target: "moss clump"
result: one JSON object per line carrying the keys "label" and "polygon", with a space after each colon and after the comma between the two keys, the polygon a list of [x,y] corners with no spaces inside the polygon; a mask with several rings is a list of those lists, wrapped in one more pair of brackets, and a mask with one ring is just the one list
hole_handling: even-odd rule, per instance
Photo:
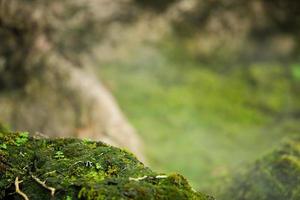
{"label": "moss clump", "polygon": [[158,174],[146,167],[131,154],[123,150],[98,142],[88,141],[76,139],[48,139],[29,136],[26,132],[20,133],[14,133],[3,131],[0,134],[0,199],[20,199],[24,193],[30,200],[49,199],[53,196],[57,199],[173,199],[194,199],[205,200],[210,198],[193,190],[189,185],[185,178],[180,175],[175,174],[168,176]]}
{"label": "moss clump", "polygon": [[229,186],[225,188],[220,197],[220,199],[227,200],[239,199],[248,200],[284,200],[282,199],[296,200],[300,199],[300,138],[295,138],[295,139],[287,141],[283,144],[281,148],[259,160],[252,166],[250,168],[234,177]]}

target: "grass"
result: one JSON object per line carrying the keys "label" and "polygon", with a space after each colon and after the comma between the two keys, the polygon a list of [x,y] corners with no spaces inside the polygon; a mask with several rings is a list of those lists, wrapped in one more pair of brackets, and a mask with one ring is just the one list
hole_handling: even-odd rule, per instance
{"label": "grass", "polygon": [[[145,51],[132,52],[132,57],[122,60],[106,63],[98,70],[102,79],[115,96],[124,112],[143,138],[150,166],[159,171],[183,173],[189,179],[194,187],[204,190],[216,183],[244,162],[250,162],[279,142],[280,138],[293,134],[298,127],[296,122],[289,123],[290,129],[283,134],[284,127],[283,123],[273,127],[272,123],[274,119],[272,114],[283,108],[287,104],[288,88],[288,81],[281,75],[280,66],[272,64],[257,64],[252,66],[250,73],[258,86],[254,87],[244,76],[244,71],[240,67],[230,72],[223,73],[213,70],[209,66],[201,64],[190,58],[179,48],[172,50],[162,48],[153,48],[150,55]],[[267,112],[259,107],[266,108]]]}

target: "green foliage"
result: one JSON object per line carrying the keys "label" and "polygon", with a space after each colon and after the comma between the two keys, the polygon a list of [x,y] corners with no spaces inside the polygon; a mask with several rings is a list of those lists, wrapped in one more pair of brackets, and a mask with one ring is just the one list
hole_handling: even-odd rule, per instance
{"label": "green foliage", "polygon": [[[20,198],[19,194],[15,192],[15,184],[19,184],[21,190],[30,200],[51,199],[51,191],[54,191],[54,198],[63,200],[80,199],[86,199],[90,200],[97,199],[163,199],[182,200],[187,199],[208,200],[209,197],[193,190],[188,183],[185,178],[180,175],[175,174],[168,176],[158,174],[146,167],[131,154],[117,148],[112,147],[100,142],[92,142],[86,143],[78,139],[38,139],[33,137],[29,137],[27,132],[19,133],[12,133],[8,132],[0,135],[0,143],[6,145],[5,152],[0,149],[0,199],[15,199]],[[20,145],[14,145],[17,138]]]}
{"label": "green foliage", "polygon": [[300,198],[300,189],[299,185],[300,179],[300,138],[295,138],[294,140],[290,140],[284,143],[282,147],[262,158],[242,172],[235,174],[234,178],[230,182],[230,183],[223,186],[223,192],[219,198],[225,200],[239,199],[250,200],[254,199],[269,200],[280,200],[285,199],[296,200]]}
{"label": "green foliage", "polygon": [[28,142],[29,133],[27,132],[22,132],[18,134],[20,135],[15,139],[15,142],[16,146],[20,146],[26,144],[27,140]]}
{"label": "green foliage", "polygon": [[68,196],[67,195],[66,200],[72,200],[72,197]]}
{"label": "green foliage", "polygon": [[54,158],[59,159],[63,159],[64,157],[64,153],[62,151],[59,151],[55,152]]}
{"label": "green foliage", "polygon": [[4,143],[2,144],[0,144],[0,149],[4,149],[5,151],[7,149],[7,145]]}

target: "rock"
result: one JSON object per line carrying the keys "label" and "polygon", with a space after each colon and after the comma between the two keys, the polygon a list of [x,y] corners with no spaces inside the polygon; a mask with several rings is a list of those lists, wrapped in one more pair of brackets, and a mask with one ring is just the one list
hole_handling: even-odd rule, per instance
{"label": "rock", "polygon": [[51,199],[141,199],[145,200],[150,199],[180,200],[189,199],[207,200],[212,198],[199,192],[194,191],[183,176],[177,174],[165,175],[154,172],[136,159],[134,155],[124,150],[110,146],[104,143],[77,139],[49,139],[38,136],[31,137],[28,132],[22,132],[12,133],[1,127],[0,138],[0,199],[31,199],[29,200]]}

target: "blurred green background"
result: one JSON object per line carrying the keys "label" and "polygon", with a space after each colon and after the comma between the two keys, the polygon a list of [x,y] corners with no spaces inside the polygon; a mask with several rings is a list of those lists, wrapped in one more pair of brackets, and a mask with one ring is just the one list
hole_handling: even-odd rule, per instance
{"label": "blurred green background", "polygon": [[[99,76],[116,97],[123,110],[141,135],[144,142],[149,165],[155,169],[166,172],[177,171],[187,176],[196,189],[209,190],[239,168],[269,151],[285,137],[299,135],[300,127],[300,89],[300,63],[298,58],[299,26],[298,3],[279,1],[270,2],[264,1],[177,1],[177,4],[166,1],[169,10],[162,12],[166,5],[161,2],[144,3],[143,5],[163,13],[147,16],[148,23],[142,32],[145,39],[138,42],[136,46],[125,45],[126,56],[118,57],[104,62],[99,70]],[[155,33],[159,35],[159,39],[151,39]],[[172,18],[172,12],[177,12],[177,17]],[[171,30],[163,31],[171,24]],[[134,31],[129,37],[135,37]]]}
{"label": "blurred green background", "polygon": [[193,59],[180,44],[174,45],[175,41],[169,40],[167,43],[163,42],[154,47],[157,51],[156,54],[145,55],[143,51],[130,52],[130,58],[107,63],[98,71],[101,77],[116,97],[123,110],[141,135],[144,142],[149,165],[155,169],[167,172],[177,171],[185,175],[191,180],[194,187],[204,189],[216,184],[230,173],[234,171],[243,164],[254,160],[277,144],[282,138],[299,133],[300,118],[291,114],[299,103],[298,90],[293,90],[300,82],[298,73],[300,65],[296,63],[286,66],[293,69],[292,79],[285,74],[285,66],[277,62],[260,62],[248,64],[246,73],[244,63],[237,63],[230,69],[222,69],[222,62],[217,65],[204,64]]}
{"label": "blurred green background", "polygon": [[[158,171],[169,173],[178,171],[190,180],[194,188],[211,192],[229,175],[269,151],[284,138],[299,134],[300,130],[300,2],[294,1],[276,0],[272,1],[260,0],[177,0],[167,1],[133,0],[25,1],[14,0],[0,9],[0,89],[1,121],[11,120],[13,128],[55,132],[64,131],[72,133],[79,130],[88,133],[95,130],[104,135],[101,128],[106,129],[106,113],[97,118],[103,108],[101,102],[94,107],[90,105],[100,99],[101,95],[93,99],[98,87],[91,87],[92,92],[88,93],[89,86],[101,85],[86,73],[92,71],[113,95],[130,122],[135,127],[143,142],[147,164]],[[28,18],[25,23],[23,19],[10,13],[19,13]],[[90,124],[99,126],[90,128]],[[71,79],[75,75],[79,79]],[[21,111],[25,113],[21,118]]]}

